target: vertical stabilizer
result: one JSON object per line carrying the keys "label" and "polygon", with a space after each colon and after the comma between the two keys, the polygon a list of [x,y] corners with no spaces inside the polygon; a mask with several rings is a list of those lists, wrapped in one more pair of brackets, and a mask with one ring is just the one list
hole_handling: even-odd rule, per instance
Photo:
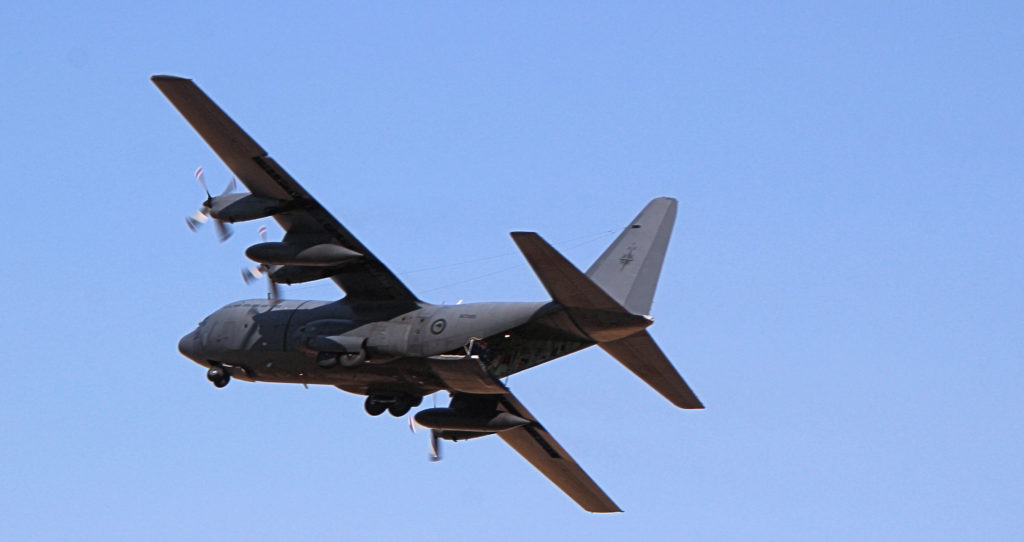
{"label": "vertical stabilizer", "polygon": [[585,274],[625,308],[634,314],[650,314],[651,305],[676,216],[677,200],[667,197],[660,197],[651,201],[594,263]]}

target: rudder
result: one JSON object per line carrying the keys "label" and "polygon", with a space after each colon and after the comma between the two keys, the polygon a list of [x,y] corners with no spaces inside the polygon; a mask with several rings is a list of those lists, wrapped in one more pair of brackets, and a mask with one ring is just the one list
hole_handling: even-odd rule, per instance
{"label": "rudder", "polygon": [[677,202],[674,198],[660,197],[651,201],[592,265],[585,274],[625,308],[634,314],[649,315],[654,295],[676,216]]}

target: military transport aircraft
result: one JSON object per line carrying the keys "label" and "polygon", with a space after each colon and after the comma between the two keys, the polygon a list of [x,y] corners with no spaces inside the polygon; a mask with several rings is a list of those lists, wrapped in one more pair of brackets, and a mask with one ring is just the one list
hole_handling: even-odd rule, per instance
{"label": "military transport aircraft", "polygon": [[645,329],[654,321],[648,315],[676,214],[676,200],[663,197],[652,200],[584,274],[534,232],[514,232],[511,236],[551,297],[552,301],[435,305],[419,300],[398,278],[282,168],[191,80],[159,74],[151,79],[250,192],[208,196],[189,226],[213,219],[224,237],[229,233],[226,223],[273,217],[286,233],[280,242],[259,242],[245,251],[271,283],[291,284],[329,278],[346,293],[337,301],[279,300],[273,287],[268,298],[233,302],[208,316],[179,342],[180,353],[208,369],[207,378],[219,388],[231,380],[333,385],[345,391],[366,396],[365,409],[370,415],[404,416],[426,396],[444,390],[452,396],[448,407],[420,410],[413,419],[430,430],[436,456],[438,439],[455,441],[496,434],[586,510],[593,512],[621,511],[499,379],[596,344],[681,409],[699,409],[703,406]]}

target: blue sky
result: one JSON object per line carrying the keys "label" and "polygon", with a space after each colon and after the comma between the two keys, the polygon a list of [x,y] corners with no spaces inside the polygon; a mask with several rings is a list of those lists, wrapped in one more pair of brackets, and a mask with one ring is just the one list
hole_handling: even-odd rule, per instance
{"label": "blue sky", "polygon": [[[5,237],[15,259],[7,265],[0,391],[0,540],[19,540],[550,539],[824,540],[1010,540],[1023,538],[1024,245],[1021,234],[1024,193],[1024,18],[1018,3],[816,3],[649,3],[381,4],[183,2],[6,2],[0,9],[0,140],[8,206]],[[242,224],[223,246],[207,231],[188,233],[183,220],[203,199],[191,173],[201,164],[215,190],[231,175],[149,81],[158,72],[191,77],[415,291],[430,302],[546,299],[544,291],[506,234],[514,230],[537,230],[584,268],[651,197],[678,197],[679,217],[655,302],[652,332],[708,408],[698,413],[677,410],[596,348],[511,377],[510,387],[626,513],[596,517],[583,512],[497,438],[449,445],[444,462],[428,463],[426,435],[410,435],[403,420],[365,416],[361,398],[334,389],[237,382],[219,391],[176,348],[177,339],[209,312],[233,300],[264,295],[238,278],[258,225]],[[289,298],[334,299],[340,292],[331,283],[285,288]]]}

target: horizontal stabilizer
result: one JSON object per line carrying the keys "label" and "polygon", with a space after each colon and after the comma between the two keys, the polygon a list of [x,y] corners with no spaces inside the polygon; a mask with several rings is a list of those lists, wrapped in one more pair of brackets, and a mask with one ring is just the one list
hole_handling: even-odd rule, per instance
{"label": "horizontal stabilizer", "polygon": [[576,325],[598,343],[604,350],[678,407],[689,409],[702,409],[702,404],[648,333],[642,329],[652,322],[631,313],[574,266],[537,234],[529,232],[515,232],[511,235],[546,289],[555,301],[565,307]]}
{"label": "horizontal stabilizer", "polygon": [[635,374],[678,407],[686,409],[704,409],[703,405],[649,334],[645,330],[628,337],[610,342],[599,343],[600,347],[619,361]]}
{"label": "horizontal stabilizer", "polygon": [[530,232],[514,232],[510,234],[537,275],[543,285],[554,300],[565,307],[592,309],[620,312],[627,312],[624,308],[536,233]]}

